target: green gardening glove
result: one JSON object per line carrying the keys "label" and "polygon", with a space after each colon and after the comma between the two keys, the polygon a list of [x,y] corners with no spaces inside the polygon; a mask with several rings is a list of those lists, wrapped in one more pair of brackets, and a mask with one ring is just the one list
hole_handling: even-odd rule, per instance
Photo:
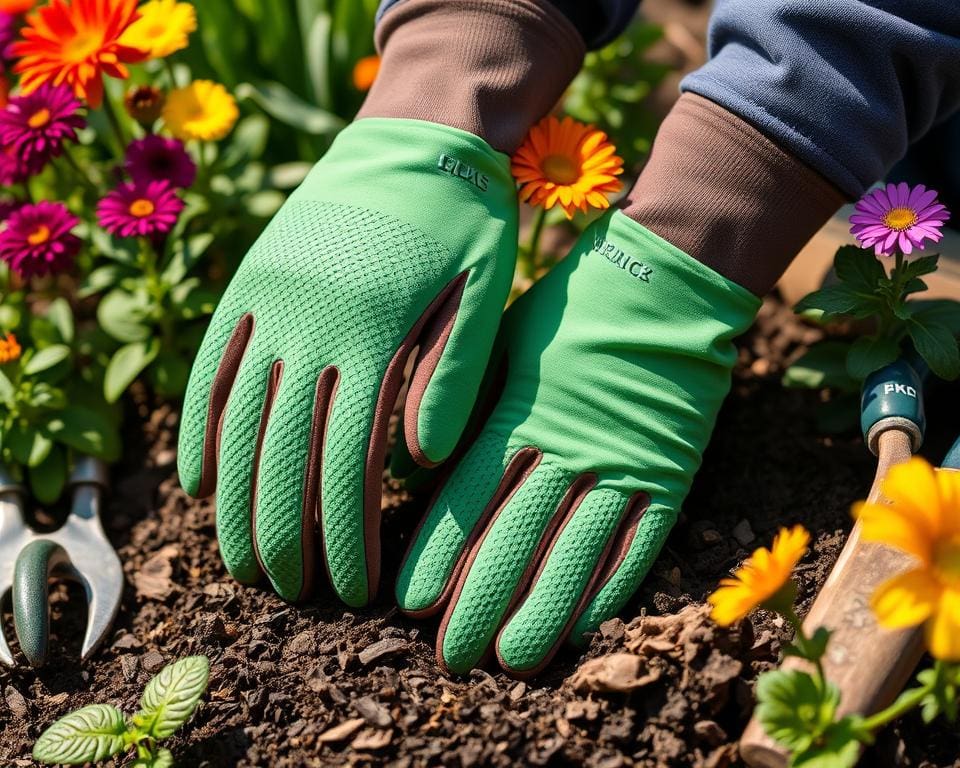
{"label": "green gardening glove", "polygon": [[255,582],[264,571],[279,595],[291,600],[307,595],[322,558],[336,593],[351,606],[363,606],[375,593],[379,577],[380,496],[388,424],[410,352],[420,345],[402,429],[413,458],[425,466],[445,460],[457,443],[482,378],[511,283],[516,253],[517,203],[508,158],[472,134],[423,121],[373,118],[359,120],[343,131],[247,254],[215,313],[190,376],[180,436],[179,469],[184,489],[200,497],[216,491],[218,539],[226,567],[241,582]]}
{"label": "green gardening glove", "polygon": [[450,671],[463,674],[493,649],[505,670],[521,676],[539,672],[566,638],[575,643],[618,612],[646,575],[668,534],[697,469],[729,382],[736,355],[732,339],[749,326],[761,301],[617,211],[592,224],[563,261],[508,311],[501,334],[506,374],[503,393],[480,434],[436,497],[408,552],[396,586],[399,605],[411,615],[422,616],[445,610],[438,638],[438,659]]}

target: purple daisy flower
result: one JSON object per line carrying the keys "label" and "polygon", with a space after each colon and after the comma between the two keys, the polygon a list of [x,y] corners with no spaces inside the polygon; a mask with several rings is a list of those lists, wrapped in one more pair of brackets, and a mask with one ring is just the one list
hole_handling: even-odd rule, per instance
{"label": "purple daisy flower", "polygon": [[81,106],[68,87],[45,84],[32,93],[11,98],[5,109],[0,110],[0,145],[11,147],[29,167],[41,167],[50,158],[62,154],[64,142],[77,140],[76,130],[84,126],[85,122],[78,112]]}
{"label": "purple daisy flower", "polygon": [[173,138],[167,138],[152,134],[142,139],[131,142],[126,151],[125,168],[134,182],[146,184],[152,181],[165,180],[175,187],[186,188],[192,184],[196,176],[196,165],[186,151],[182,142]]}
{"label": "purple daisy flower", "polygon": [[937,201],[937,192],[919,184],[911,189],[907,183],[902,182],[873,190],[864,195],[855,205],[856,212],[849,218],[852,225],[850,231],[864,248],[874,248],[876,255],[892,255],[897,250],[908,256],[915,248],[924,249],[926,239],[938,243],[942,237],[941,228],[950,215],[946,207]]}
{"label": "purple daisy flower", "polygon": [[164,235],[173,227],[184,205],[168,181],[159,180],[145,183],[131,182],[122,183],[101,200],[97,206],[98,221],[103,228],[112,234],[123,237]]}
{"label": "purple daisy flower", "polygon": [[0,201],[0,225],[2,225],[12,213],[18,209],[23,203],[13,198],[2,198]]}
{"label": "purple daisy flower", "polygon": [[0,259],[8,263],[12,269],[24,278],[58,273],[70,268],[81,245],[81,240],[70,232],[79,223],[79,219],[71,214],[63,204],[58,202],[42,201],[36,204],[23,204],[7,218],[4,228],[0,232]]}
{"label": "purple daisy flower", "polygon": [[13,147],[0,144],[0,186],[11,186],[22,182],[42,169],[43,164],[25,162],[22,156],[17,153]]}

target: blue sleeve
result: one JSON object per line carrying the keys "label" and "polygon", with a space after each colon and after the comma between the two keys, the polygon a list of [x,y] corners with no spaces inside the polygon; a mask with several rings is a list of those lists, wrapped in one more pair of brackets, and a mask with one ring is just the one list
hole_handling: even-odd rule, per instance
{"label": "blue sleeve", "polygon": [[951,0],[718,0],[709,32],[710,61],[682,81],[680,89],[699,93],[743,118],[824,175],[847,194],[855,197],[885,174],[913,142],[960,107],[960,2]]}
{"label": "blue sleeve", "polygon": [[[640,0],[550,0],[558,9],[566,15],[582,35],[588,49],[596,49],[604,46],[620,34],[627,26],[636,12]],[[378,22],[387,10],[403,0],[381,0],[376,18]]]}

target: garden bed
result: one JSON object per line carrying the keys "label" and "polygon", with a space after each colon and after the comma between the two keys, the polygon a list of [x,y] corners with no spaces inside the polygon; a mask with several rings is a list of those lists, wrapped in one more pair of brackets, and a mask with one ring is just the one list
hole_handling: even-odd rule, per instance
{"label": "garden bed", "polygon": [[[827,407],[820,392],[784,389],[778,380],[783,367],[822,333],[801,324],[777,300],[768,300],[754,329],[742,341],[734,385],[682,519],[622,622],[609,622],[583,658],[569,651],[537,679],[521,684],[496,671],[478,671],[461,680],[439,674],[432,651],[437,624],[408,620],[392,607],[389,587],[370,609],[348,612],[326,593],[301,606],[288,605],[264,590],[238,587],[225,572],[217,553],[212,502],[192,500],[179,488],[175,471],[176,411],[141,398],[128,409],[128,455],[116,466],[108,527],[128,577],[122,607],[111,638],[89,663],[78,664],[82,595],[76,588],[55,588],[52,662],[43,670],[0,670],[0,766],[29,766],[31,745],[44,727],[72,708],[99,700],[132,710],[147,679],[167,662],[190,654],[205,653],[213,662],[210,688],[194,720],[169,743],[181,766],[422,765],[458,765],[725,766],[737,763],[735,742],[750,713],[752,680],[775,661],[789,630],[762,612],[733,632],[714,627],[696,607],[726,573],[760,544],[768,544],[779,524],[802,523],[815,534],[811,551],[798,569],[804,610],[828,573],[850,527],[849,504],[868,490],[875,464],[854,431],[828,436],[822,425]],[[960,737],[939,724],[920,732],[920,719],[910,718],[883,735],[865,765],[951,766],[960,752]],[[402,543],[385,554],[385,573],[394,572],[425,502],[390,487],[385,498],[385,541]],[[960,412],[934,389],[929,400],[931,423],[925,454],[937,460],[960,429]],[[611,684],[631,690],[599,693]]]}

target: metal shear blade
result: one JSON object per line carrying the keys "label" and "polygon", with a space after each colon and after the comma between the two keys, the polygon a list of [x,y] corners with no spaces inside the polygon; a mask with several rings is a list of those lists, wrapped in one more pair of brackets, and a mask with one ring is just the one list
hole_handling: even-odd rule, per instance
{"label": "metal shear blade", "polygon": [[[36,533],[26,524],[23,513],[25,490],[14,481],[5,467],[0,466],[0,601],[4,600],[8,592],[12,592],[14,627],[22,650],[32,667],[40,666],[46,661],[49,632],[48,580],[55,573],[75,579],[84,587],[89,605],[87,626],[80,655],[85,660],[106,637],[119,609],[123,587],[123,575],[120,560],[107,539],[100,521],[100,508],[108,477],[106,466],[102,461],[85,456],[77,459],[68,483],[73,495],[71,509],[65,524],[52,533]],[[0,663],[14,667],[15,662],[3,631],[0,626]]]}

